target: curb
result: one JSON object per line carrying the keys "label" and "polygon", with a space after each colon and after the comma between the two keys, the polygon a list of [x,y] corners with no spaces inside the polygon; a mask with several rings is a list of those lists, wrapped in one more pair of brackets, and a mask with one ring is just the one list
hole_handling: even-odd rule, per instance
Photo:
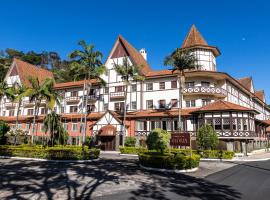
{"label": "curb", "polygon": [[0,159],[10,159],[25,160],[37,161],[46,162],[52,162],[67,163],[71,162],[80,163],[89,163],[91,162],[98,161],[101,159],[99,158],[91,160],[50,160],[46,159],[34,158],[20,157],[4,156],[0,156]]}
{"label": "curb", "polygon": [[138,155],[136,154],[118,154],[121,156],[127,156],[134,157],[138,157]]}
{"label": "curb", "polygon": [[247,160],[243,159],[243,160],[235,158],[231,159],[210,159],[202,158],[204,159],[200,159],[200,161],[213,162],[252,162],[261,161],[265,161],[270,160],[270,158],[252,159],[248,159],[250,160],[246,159]]}
{"label": "curb", "polygon": [[155,168],[147,167],[140,165],[141,168],[151,171],[163,172],[174,173],[191,173],[197,171],[199,168],[198,167],[190,169],[180,170],[173,170],[165,169]]}

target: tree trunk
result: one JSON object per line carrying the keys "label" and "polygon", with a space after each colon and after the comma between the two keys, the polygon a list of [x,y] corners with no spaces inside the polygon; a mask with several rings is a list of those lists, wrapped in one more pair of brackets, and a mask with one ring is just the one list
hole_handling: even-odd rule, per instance
{"label": "tree trunk", "polygon": [[79,144],[82,144],[83,142],[83,131],[81,127],[83,126],[81,126],[83,122],[82,118],[83,120],[83,110],[85,107],[84,102],[85,96],[86,82],[86,77],[84,80],[83,94],[82,101],[82,113],[80,121],[80,133]]}
{"label": "tree trunk", "polygon": [[126,118],[127,104],[126,106],[127,98],[128,88],[129,84],[126,84],[125,90],[125,94],[123,95],[125,95],[124,106],[124,114],[123,118],[122,131],[122,144],[124,147],[125,137],[125,126]]}
{"label": "tree trunk", "polygon": [[[19,119],[18,121],[19,115],[19,113],[21,105],[21,100],[19,100],[16,114],[16,130],[18,130],[18,123]],[[17,142],[17,136],[15,133],[14,144],[15,146]]]}

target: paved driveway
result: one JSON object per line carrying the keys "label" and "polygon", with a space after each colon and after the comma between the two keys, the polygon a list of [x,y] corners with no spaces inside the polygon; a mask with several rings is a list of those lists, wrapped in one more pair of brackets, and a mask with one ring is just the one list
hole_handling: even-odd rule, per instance
{"label": "paved driveway", "polygon": [[[7,159],[0,159],[0,199],[111,199],[160,199],[164,200],[169,199],[213,199],[217,200],[222,199],[239,199],[245,197],[255,197],[257,191],[264,193],[260,196],[260,200],[267,199],[266,195],[270,196],[269,169],[269,162],[263,165],[254,163],[250,166],[240,165],[235,165],[227,163],[202,163],[200,170],[192,175],[178,174],[155,173],[140,169],[135,159],[104,159],[91,163],[63,163],[41,162],[27,161]],[[209,176],[202,178],[207,175]]]}

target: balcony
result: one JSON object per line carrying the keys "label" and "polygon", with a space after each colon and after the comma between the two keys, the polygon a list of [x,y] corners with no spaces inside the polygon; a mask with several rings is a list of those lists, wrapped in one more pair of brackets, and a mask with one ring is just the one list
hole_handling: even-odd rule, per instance
{"label": "balcony", "polygon": [[227,95],[227,91],[225,89],[218,87],[207,87],[199,86],[196,86],[192,87],[187,87],[183,89],[183,95],[187,95],[185,96],[192,95],[211,95],[219,97],[226,97]]}
{"label": "balcony", "polygon": [[66,97],[65,99],[67,103],[78,103],[80,101],[80,97],[78,96],[73,96],[69,97]]}
{"label": "balcony", "polygon": [[10,102],[5,102],[4,104],[6,108],[15,108],[17,104],[18,103]]}
{"label": "balcony", "polygon": [[25,100],[24,102],[23,100],[23,106],[26,107],[33,107],[35,105],[34,101]]}
{"label": "balcony", "polygon": [[124,99],[125,97],[125,92],[123,91],[121,92],[111,92],[110,94],[110,98],[111,100],[115,100]]}

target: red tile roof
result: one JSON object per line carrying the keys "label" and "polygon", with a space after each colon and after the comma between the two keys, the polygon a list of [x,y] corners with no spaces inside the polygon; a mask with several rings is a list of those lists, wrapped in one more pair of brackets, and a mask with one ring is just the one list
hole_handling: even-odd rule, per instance
{"label": "red tile roof", "polygon": [[246,87],[244,88],[251,92],[252,86],[252,77],[246,77],[242,78],[238,79],[238,80],[243,87]]}
{"label": "red tile roof", "polygon": [[258,112],[250,108],[244,107],[236,104],[221,100],[219,100],[207,105],[200,108],[196,111],[194,112],[200,112],[217,111],[241,111],[254,112],[258,113]]}
{"label": "red tile roof", "polygon": [[139,52],[129,43],[120,35],[119,35],[116,41],[116,42],[118,41],[122,43],[124,47],[131,59],[136,65],[141,66],[141,73],[142,75],[146,75],[151,69],[148,63],[147,62]]}
{"label": "red tile roof", "polygon": [[[84,80],[79,80],[81,81],[68,82],[60,83],[56,83],[54,87],[56,89],[70,88],[73,87],[80,87],[84,85]],[[90,79],[92,80],[87,80],[86,83],[90,83],[95,84],[99,83],[99,81],[95,79]]]}
{"label": "red tile roof", "polygon": [[217,47],[209,46],[205,40],[195,26],[196,25],[192,25],[192,26],[185,39],[183,43],[181,48],[185,48],[186,49],[195,47],[199,47],[208,49],[212,51],[215,55],[216,56],[220,55],[220,52],[218,48]]}
{"label": "red tile roof", "polygon": [[29,77],[33,77],[35,78],[37,77],[40,82],[46,81],[44,80],[47,78],[53,78],[53,73],[49,71],[36,66],[20,60],[16,58],[14,58],[13,62],[17,68],[18,74],[20,78],[21,82],[27,86],[31,86],[30,82],[29,81]]}
{"label": "red tile roof", "polygon": [[264,90],[259,90],[261,91],[256,91],[254,92],[255,96],[259,98],[260,100],[264,102],[265,101],[265,97]]}

